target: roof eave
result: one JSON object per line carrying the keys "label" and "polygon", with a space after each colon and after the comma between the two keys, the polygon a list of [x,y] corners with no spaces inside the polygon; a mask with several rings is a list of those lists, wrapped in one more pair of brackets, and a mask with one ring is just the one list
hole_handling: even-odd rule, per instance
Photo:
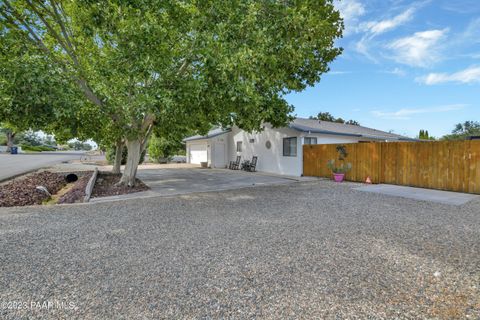
{"label": "roof eave", "polygon": [[292,129],[302,132],[315,133],[333,135],[347,136],[356,137],[361,137],[363,136],[359,134],[347,133],[337,132],[333,131],[321,130],[313,128],[309,128],[307,127],[303,128],[295,125],[290,124],[289,127]]}
{"label": "roof eave", "polygon": [[213,138],[227,133],[231,131],[231,129],[225,129],[224,131],[220,132],[210,135],[196,137],[196,136],[189,137],[182,140],[184,142],[200,140]]}

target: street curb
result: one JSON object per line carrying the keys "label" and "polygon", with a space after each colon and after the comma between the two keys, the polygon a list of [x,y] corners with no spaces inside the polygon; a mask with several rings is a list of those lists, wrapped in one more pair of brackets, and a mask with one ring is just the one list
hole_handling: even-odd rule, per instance
{"label": "street curb", "polygon": [[35,168],[37,169],[33,169],[20,173],[16,174],[12,176],[10,176],[6,178],[0,178],[0,184],[6,182],[10,180],[13,180],[19,177],[30,174],[31,173],[44,169],[45,168]]}
{"label": "street curb", "polygon": [[96,180],[98,173],[98,167],[95,167],[94,171],[86,187],[85,192],[84,202],[89,202],[90,198],[91,198],[91,194],[93,190]]}

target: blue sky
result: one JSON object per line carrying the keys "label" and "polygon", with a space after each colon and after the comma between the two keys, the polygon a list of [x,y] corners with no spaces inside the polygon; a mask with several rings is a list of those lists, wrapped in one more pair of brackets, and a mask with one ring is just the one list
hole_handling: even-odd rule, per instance
{"label": "blue sky", "polygon": [[424,1],[390,0],[345,0],[335,3],[345,20],[344,38],[338,41],[338,46],[344,47],[344,53],[331,64],[331,71],[325,75],[317,85],[302,92],[288,95],[286,100],[295,106],[295,115],[302,117],[314,116],[320,111],[327,111],[338,117],[357,120],[363,125],[415,137],[420,129],[427,129],[431,135],[438,136],[450,133],[456,123],[468,120],[480,120],[480,0],[438,0]]}

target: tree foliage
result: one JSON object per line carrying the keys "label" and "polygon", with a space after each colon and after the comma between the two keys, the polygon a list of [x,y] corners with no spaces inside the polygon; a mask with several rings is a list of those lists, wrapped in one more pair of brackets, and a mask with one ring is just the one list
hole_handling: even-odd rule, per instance
{"label": "tree foliage", "polygon": [[313,119],[314,119],[322,121],[327,121],[331,122],[342,123],[351,125],[355,125],[359,126],[361,124],[360,123],[354,120],[350,120],[346,121],[345,120],[341,118],[337,118],[328,112],[320,112],[316,115],[318,116],[311,116],[308,118]]}
{"label": "tree foliage", "polygon": [[469,137],[472,136],[480,136],[480,122],[476,121],[465,121],[464,123],[460,123],[456,124],[454,129],[453,129],[451,134],[443,136],[442,139],[445,140],[464,140]]}
{"label": "tree foliage", "polygon": [[[335,47],[335,40],[342,36],[343,23],[331,0],[319,1],[290,1],[252,0],[230,1],[165,1],[161,0],[101,1],[77,0],[66,1],[50,0],[4,0],[0,5],[1,22],[6,33],[15,31],[15,39],[42,52],[42,59],[48,59],[62,74],[83,93],[83,98],[90,106],[76,108],[82,117],[88,117],[91,122],[77,124],[78,115],[67,125],[85,133],[80,129],[96,127],[99,138],[110,137],[115,140],[122,136],[130,150],[122,183],[134,184],[139,154],[145,147],[155,126],[167,132],[187,127],[201,132],[208,130],[211,124],[236,125],[247,130],[259,129],[263,122],[269,122],[278,127],[290,120],[289,113],[294,109],[282,98],[287,92],[302,90],[319,82],[321,74],[329,70],[328,64],[341,53],[341,49]],[[96,119],[102,119],[106,129],[99,127]]]}

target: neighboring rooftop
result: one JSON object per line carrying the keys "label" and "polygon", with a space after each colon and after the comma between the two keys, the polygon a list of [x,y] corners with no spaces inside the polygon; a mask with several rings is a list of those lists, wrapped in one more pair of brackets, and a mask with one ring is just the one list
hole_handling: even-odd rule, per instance
{"label": "neighboring rooftop", "polygon": [[[366,127],[353,125],[319,120],[300,118],[296,118],[287,126],[295,130],[303,132],[317,133],[326,134],[347,136],[360,137],[380,140],[401,141],[418,141],[408,137],[387,132]],[[186,138],[182,141],[188,141],[206,139],[214,137],[231,131],[232,129],[216,127],[208,132],[207,135],[197,135]]]}

